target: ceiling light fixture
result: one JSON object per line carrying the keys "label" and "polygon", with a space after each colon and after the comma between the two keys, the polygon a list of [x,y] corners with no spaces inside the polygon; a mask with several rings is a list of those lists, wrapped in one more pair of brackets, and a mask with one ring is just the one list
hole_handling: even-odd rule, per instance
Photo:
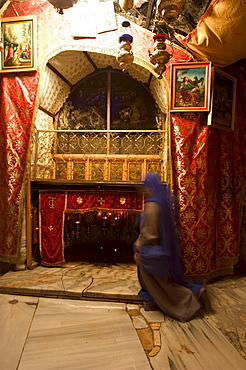
{"label": "ceiling light fixture", "polygon": [[119,38],[119,47],[120,51],[116,57],[116,59],[119,64],[119,65],[123,72],[131,66],[133,62],[134,58],[132,51],[131,52],[132,47],[131,45],[133,41],[133,36],[132,38],[131,31],[130,22],[126,21],[124,21],[121,26],[122,30],[121,29],[122,33]]}
{"label": "ceiling light fixture", "polygon": [[121,8],[127,12],[128,11],[134,6],[134,0],[119,0],[119,4]]}
{"label": "ceiling light fixture", "polygon": [[79,1],[77,0],[48,0],[48,2],[52,4],[59,14],[64,14],[63,9],[66,9],[72,7]]}
{"label": "ceiling light fixture", "polygon": [[166,65],[168,62],[171,56],[165,49],[166,49],[166,43],[165,45],[166,38],[167,38],[165,34],[159,33],[161,34],[156,34],[153,36],[154,42],[154,51],[150,56],[150,62],[154,65],[154,69],[155,71],[158,75],[158,79],[162,79],[162,75],[163,73],[166,69]]}
{"label": "ceiling light fixture", "polygon": [[167,23],[174,23],[183,12],[186,5],[186,0],[161,0],[158,6],[158,12],[163,18]]}

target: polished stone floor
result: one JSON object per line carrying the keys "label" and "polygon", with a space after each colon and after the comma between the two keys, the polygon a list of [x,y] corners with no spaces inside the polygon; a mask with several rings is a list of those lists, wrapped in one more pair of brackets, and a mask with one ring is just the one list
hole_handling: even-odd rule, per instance
{"label": "polished stone floor", "polygon": [[139,286],[136,273],[136,266],[132,264],[95,264],[70,262],[61,267],[51,268],[39,266],[30,270],[10,271],[0,277],[0,370],[71,369],[113,370],[117,369],[194,370],[246,370],[246,277],[241,275],[225,276],[207,284],[207,290],[212,304],[213,312],[209,313],[203,310],[189,323],[181,323],[165,315],[159,311],[144,311],[138,294]]}

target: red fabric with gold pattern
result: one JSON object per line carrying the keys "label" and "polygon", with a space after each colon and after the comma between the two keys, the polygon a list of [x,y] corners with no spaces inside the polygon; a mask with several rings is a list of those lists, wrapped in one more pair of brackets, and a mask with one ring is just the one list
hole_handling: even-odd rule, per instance
{"label": "red fabric with gold pattern", "polygon": [[0,227],[0,252],[1,260],[12,263],[17,262],[19,255],[19,248],[20,241],[18,237],[21,233],[20,227],[22,225],[20,213],[22,191],[29,139],[38,82],[38,77],[37,73],[33,73],[27,76],[19,74],[10,74],[1,78],[1,95],[0,118],[1,123],[0,128],[0,170],[1,174],[0,179],[0,212],[1,216]]}
{"label": "red fabric with gold pattern", "polygon": [[235,256],[239,255],[241,224],[241,212],[244,186],[246,179],[246,154],[245,150],[246,136],[245,123],[246,125],[246,113],[245,109],[246,95],[246,60],[242,59],[232,65],[225,68],[225,71],[237,78],[236,114],[235,115],[235,129],[233,133],[221,132],[220,141],[220,166],[219,189],[218,197],[219,201],[217,225],[217,265],[221,265],[225,260],[235,264]]}
{"label": "red fabric with gold pattern", "polygon": [[31,1],[21,2],[17,1],[11,1],[11,2],[8,7],[4,13],[4,17],[13,17],[20,16],[33,15],[37,15],[44,11],[45,8],[49,6],[51,7],[52,5],[45,2],[37,1]]}
{"label": "red fabric with gold pattern", "polygon": [[216,184],[217,180],[216,176],[218,160],[218,156],[215,152],[211,158],[209,140],[208,128],[204,122],[206,113],[181,113],[171,115],[172,155],[172,160],[174,175],[173,180],[174,191],[179,200],[180,206],[180,219],[182,235],[182,253],[186,268],[186,274],[191,275],[202,275],[207,274],[215,267],[210,265],[214,259],[215,222],[216,220]]}
{"label": "red fabric with gold pattern", "polygon": [[64,231],[64,214],[66,195],[65,193],[47,192],[43,193],[40,193],[39,201],[40,213],[40,251],[43,265],[58,265],[64,262],[63,229]]}
{"label": "red fabric with gold pattern", "polygon": [[245,88],[246,65],[245,61],[239,61],[236,69],[233,65],[225,70],[238,78],[238,90],[236,108],[235,131],[229,132],[206,126],[206,113],[183,113],[171,115],[171,145],[173,173],[173,189],[180,202],[180,219],[182,238],[182,254],[186,270],[186,275],[195,276],[203,276],[208,279],[227,273],[232,273],[234,264],[238,261],[240,241],[241,209],[243,196],[243,185],[245,181],[245,153],[244,149],[246,137],[245,129],[246,115],[244,107],[245,103],[245,97],[243,92]]}
{"label": "red fabric with gold pattern", "polygon": [[107,191],[99,191],[95,192],[89,191],[83,191],[85,192],[68,193],[67,198],[67,210],[78,209],[96,209],[94,208],[106,209],[127,210],[140,211],[142,208],[142,196],[138,193],[133,192]]}
{"label": "red fabric with gold pattern", "polygon": [[142,210],[142,198],[141,194],[134,192],[113,192],[99,191],[95,192],[85,191],[79,192],[75,192],[41,192],[39,197],[40,211],[40,223],[39,227],[40,231],[40,250],[42,261],[42,265],[49,266],[59,265],[64,262],[64,244],[63,240],[64,224],[64,210],[80,210],[105,209],[133,211],[138,211]]}

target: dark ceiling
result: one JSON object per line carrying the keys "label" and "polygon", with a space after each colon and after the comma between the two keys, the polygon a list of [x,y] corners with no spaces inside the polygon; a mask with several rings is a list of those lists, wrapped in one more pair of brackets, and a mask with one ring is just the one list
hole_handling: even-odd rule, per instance
{"label": "dark ceiling", "polygon": [[[117,12],[129,20],[134,22],[139,25],[150,30],[155,33],[165,33],[169,40],[183,47],[178,40],[175,35],[178,34],[185,37],[195,28],[200,19],[206,11],[209,5],[212,0],[184,0],[186,4],[184,10],[177,20],[177,21],[170,23],[165,22],[162,16],[157,13],[157,8],[160,1],[156,0],[145,1],[143,0],[134,0],[134,7],[127,12],[120,8],[119,4],[119,0],[114,1],[116,14]],[[171,0],[168,2],[180,3],[180,0]]]}
{"label": "dark ceiling", "polygon": [[[173,32],[173,30],[178,33],[185,36],[191,31],[195,28],[199,20],[206,10],[211,1],[212,0],[186,0],[186,4],[184,10],[175,23],[168,24],[164,21],[162,16],[158,15],[156,8],[160,2],[156,0],[149,1],[139,0],[134,0],[134,6],[130,11],[126,12],[119,7],[119,1],[114,1],[115,3],[116,12],[120,13],[134,21],[138,24],[144,27],[149,29],[154,32],[159,32],[161,31],[166,33]],[[179,2],[180,4],[180,0],[169,0],[174,3]]]}
{"label": "dark ceiling", "polygon": [[0,0],[0,7],[2,7],[7,0]]}
{"label": "dark ceiling", "polygon": [[[175,23],[171,25],[166,23],[161,16],[157,16],[156,7],[160,2],[157,0],[151,0],[147,1],[141,0],[134,0],[134,5],[132,9],[126,12],[120,8],[119,4],[119,0],[114,0],[115,8],[116,12],[121,14],[138,24],[144,27],[149,29],[154,32],[162,32],[172,35],[174,30],[178,33],[185,36],[191,31],[195,28],[199,20],[206,10],[211,0],[186,0],[186,5],[184,11]],[[0,8],[5,4],[7,0],[0,0]],[[174,4],[177,0],[173,0]]]}

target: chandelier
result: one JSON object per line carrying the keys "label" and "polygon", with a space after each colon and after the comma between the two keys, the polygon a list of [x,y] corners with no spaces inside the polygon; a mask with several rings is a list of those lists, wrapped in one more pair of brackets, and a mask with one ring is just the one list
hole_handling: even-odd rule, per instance
{"label": "chandelier", "polygon": [[52,4],[59,14],[64,14],[63,11],[63,9],[66,9],[72,7],[79,1],[77,0],[48,0],[48,2]]}

